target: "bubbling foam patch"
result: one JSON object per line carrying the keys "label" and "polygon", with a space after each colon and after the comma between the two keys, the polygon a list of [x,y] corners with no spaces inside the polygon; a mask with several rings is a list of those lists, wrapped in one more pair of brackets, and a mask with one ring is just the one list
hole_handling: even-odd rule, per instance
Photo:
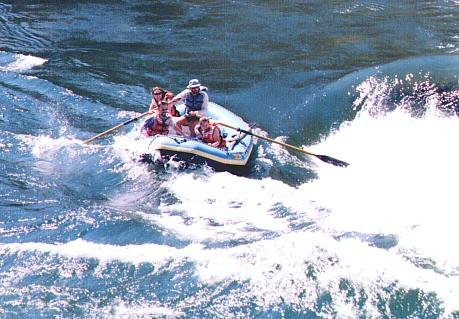
{"label": "bubbling foam patch", "polygon": [[15,54],[15,59],[14,61],[9,63],[8,65],[0,67],[1,72],[2,71],[11,72],[17,72],[26,71],[31,69],[37,66],[40,66],[46,63],[48,60],[46,59],[30,55]]}

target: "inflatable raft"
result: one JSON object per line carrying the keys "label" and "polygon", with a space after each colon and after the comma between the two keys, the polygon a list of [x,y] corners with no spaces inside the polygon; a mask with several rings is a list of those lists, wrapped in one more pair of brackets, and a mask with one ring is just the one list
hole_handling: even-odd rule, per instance
{"label": "inflatable raft", "polygon": [[[220,125],[221,132],[226,141],[226,147],[222,148],[217,148],[210,146],[196,138],[190,138],[177,135],[173,132],[166,136],[160,135],[142,138],[138,142],[143,144],[142,148],[144,153],[143,158],[150,161],[165,160],[172,160],[182,161],[187,164],[196,164],[200,165],[205,164],[213,168],[218,171],[228,171],[242,174],[246,172],[248,167],[248,163],[253,149],[253,136],[249,134],[230,128]],[[221,122],[246,131],[250,132],[252,128],[240,117],[219,105],[209,101],[208,110],[208,116],[212,122]],[[183,110],[183,105],[178,105],[177,108],[182,114]]]}

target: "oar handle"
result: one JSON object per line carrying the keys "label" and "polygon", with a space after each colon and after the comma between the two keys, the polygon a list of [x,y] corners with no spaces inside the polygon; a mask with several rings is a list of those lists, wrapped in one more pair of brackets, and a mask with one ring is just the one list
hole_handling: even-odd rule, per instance
{"label": "oar handle", "polygon": [[94,140],[98,138],[106,135],[116,130],[137,120],[151,113],[148,111],[136,117],[119,124],[114,127],[109,129],[94,136],[82,142],[85,144],[88,144]]}

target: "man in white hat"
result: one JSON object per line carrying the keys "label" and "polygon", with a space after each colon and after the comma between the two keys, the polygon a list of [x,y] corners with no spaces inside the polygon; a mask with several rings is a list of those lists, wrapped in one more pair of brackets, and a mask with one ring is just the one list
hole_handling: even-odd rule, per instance
{"label": "man in white hat", "polygon": [[185,105],[185,113],[176,123],[174,127],[177,132],[183,135],[182,126],[189,126],[190,136],[194,137],[195,134],[194,129],[198,122],[200,117],[207,116],[207,111],[209,98],[206,92],[201,89],[201,84],[198,79],[191,79],[186,89],[178,94],[171,102],[174,103],[180,101],[184,101]]}

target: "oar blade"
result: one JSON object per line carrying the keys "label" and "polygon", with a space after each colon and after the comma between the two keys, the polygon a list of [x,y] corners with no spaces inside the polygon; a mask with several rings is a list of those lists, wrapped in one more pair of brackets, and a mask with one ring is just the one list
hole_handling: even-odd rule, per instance
{"label": "oar blade", "polygon": [[329,156],[325,155],[313,155],[315,156],[321,160],[325,162],[336,166],[342,167],[346,167],[350,164],[346,162],[345,162]]}

